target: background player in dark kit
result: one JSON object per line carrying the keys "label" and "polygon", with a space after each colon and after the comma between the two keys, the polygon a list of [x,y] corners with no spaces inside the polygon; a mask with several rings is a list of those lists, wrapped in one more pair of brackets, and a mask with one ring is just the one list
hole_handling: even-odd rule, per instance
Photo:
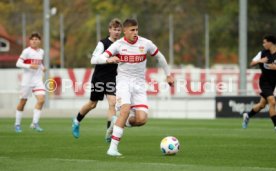
{"label": "background player in dark kit", "polygon": [[[112,116],[115,116],[116,112],[115,108],[116,98],[115,96],[116,86],[117,64],[106,64],[104,65],[96,65],[92,78],[91,85],[91,92],[90,99],[80,110],[76,117],[73,121],[72,129],[72,133],[75,138],[79,138],[80,135],[79,130],[80,123],[87,113],[96,107],[98,101],[103,99],[105,94],[108,101],[109,106],[108,111],[108,119],[107,124],[106,141],[110,143],[111,139],[112,129],[107,129],[110,127]],[[93,53],[92,58],[101,54],[115,41],[120,38],[121,33],[122,29],[122,25],[120,20],[115,18],[116,19],[111,20],[109,24],[109,36],[102,40],[98,42],[97,46]]]}

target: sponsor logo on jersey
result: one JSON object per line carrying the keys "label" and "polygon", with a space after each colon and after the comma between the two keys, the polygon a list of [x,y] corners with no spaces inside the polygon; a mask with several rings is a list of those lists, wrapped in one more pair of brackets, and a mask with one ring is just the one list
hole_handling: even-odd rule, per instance
{"label": "sponsor logo on jersey", "polygon": [[146,60],[146,54],[143,54],[139,55],[119,55],[120,61],[121,62],[136,63],[142,62]]}
{"label": "sponsor logo on jersey", "polygon": [[26,64],[35,64],[40,65],[42,62],[42,60],[38,59],[25,59],[24,62]]}

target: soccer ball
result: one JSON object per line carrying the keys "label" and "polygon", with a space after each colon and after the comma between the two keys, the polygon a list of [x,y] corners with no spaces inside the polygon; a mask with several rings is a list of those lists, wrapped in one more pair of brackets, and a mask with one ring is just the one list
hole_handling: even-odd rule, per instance
{"label": "soccer ball", "polygon": [[160,144],[160,146],[161,150],[164,155],[174,155],[178,152],[180,147],[180,143],[179,143],[178,139],[172,136],[166,136],[168,137],[163,138]]}

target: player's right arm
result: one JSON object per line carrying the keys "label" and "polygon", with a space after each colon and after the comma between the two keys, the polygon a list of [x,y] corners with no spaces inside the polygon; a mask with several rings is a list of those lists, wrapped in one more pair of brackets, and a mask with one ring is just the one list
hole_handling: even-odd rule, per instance
{"label": "player's right arm", "polygon": [[39,67],[39,65],[35,64],[26,64],[23,62],[27,59],[27,55],[28,55],[26,48],[25,51],[24,49],[17,61],[16,66],[19,68],[34,69],[38,69]]}
{"label": "player's right arm", "polygon": [[107,50],[108,51],[103,52],[104,50],[103,44],[100,42],[99,42],[96,48],[93,53],[91,60],[91,64],[100,64],[113,63],[117,63],[119,62],[119,58],[115,56],[112,56],[112,53],[109,51],[115,51],[115,47],[114,45],[115,43],[112,44]]}
{"label": "player's right arm", "polygon": [[251,67],[256,65],[260,63],[265,63],[269,60],[268,59],[267,57],[261,58],[261,52],[262,54],[261,50],[252,60],[250,64]]}

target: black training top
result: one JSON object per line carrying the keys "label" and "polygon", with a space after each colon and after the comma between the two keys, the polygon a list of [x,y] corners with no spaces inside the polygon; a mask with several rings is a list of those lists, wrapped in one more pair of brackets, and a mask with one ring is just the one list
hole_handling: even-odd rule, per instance
{"label": "black training top", "polygon": [[[97,64],[96,66],[95,64],[94,74],[93,72],[92,80],[92,82],[94,78],[95,80],[96,81],[105,81],[103,82],[110,81],[114,81],[117,74],[117,68],[118,64]],[[100,40],[100,42],[102,42],[104,46],[104,51],[108,49],[108,48],[113,42],[107,37],[104,39]]]}
{"label": "black training top", "polygon": [[264,77],[268,77],[272,79],[272,78],[276,80],[276,70],[274,70],[268,69],[267,64],[271,64],[272,63],[276,64],[276,53],[272,54],[271,54],[269,50],[263,50],[261,53],[261,58],[267,57],[268,59],[267,63],[259,63],[260,68],[261,68],[263,78]]}

